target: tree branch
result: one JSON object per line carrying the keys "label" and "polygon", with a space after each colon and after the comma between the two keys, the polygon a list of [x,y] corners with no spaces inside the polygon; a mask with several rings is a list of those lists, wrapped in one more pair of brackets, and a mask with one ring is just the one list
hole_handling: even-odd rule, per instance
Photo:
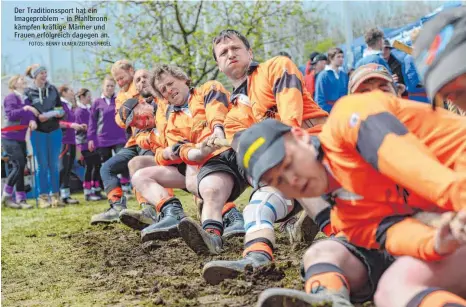
{"label": "tree branch", "polygon": [[201,1],[198,8],[196,17],[194,25],[191,31],[188,32],[187,35],[190,35],[196,31],[197,29],[198,24],[201,11],[202,11],[203,1]]}

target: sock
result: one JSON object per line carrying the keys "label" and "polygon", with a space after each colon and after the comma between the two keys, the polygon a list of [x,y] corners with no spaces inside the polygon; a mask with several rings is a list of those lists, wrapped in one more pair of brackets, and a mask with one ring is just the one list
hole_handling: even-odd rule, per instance
{"label": "sock", "polygon": [[136,196],[136,198],[138,202],[138,204],[142,205],[140,204],[144,203],[148,203],[148,201],[141,195],[142,194],[136,191],[134,191]]}
{"label": "sock", "polygon": [[328,263],[318,263],[310,266],[307,270],[305,276],[305,289],[306,293],[318,293],[324,291],[338,292],[345,296],[349,301],[349,290],[350,292],[349,284],[345,276],[343,271],[338,267],[332,264]]}
{"label": "sock", "polygon": [[101,191],[100,182],[98,181],[94,181],[94,185],[93,186],[96,192],[97,191]]}
{"label": "sock", "polygon": [[175,191],[171,188],[166,188],[167,192],[169,195],[171,197],[175,195],[174,192]]}
{"label": "sock", "polygon": [[319,227],[320,231],[324,233],[325,235],[329,236],[333,234],[331,227],[330,218],[330,208],[326,208],[317,214],[315,218],[315,222]]}
{"label": "sock", "polygon": [[122,177],[120,179],[120,184],[124,185],[129,183],[130,182],[128,178]]}
{"label": "sock", "polygon": [[122,191],[121,187],[117,187],[110,191],[107,195],[108,200],[113,203],[116,202],[117,202],[121,199],[123,195],[123,191]]}
{"label": "sock", "polygon": [[466,300],[465,300],[454,294],[444,290],[436,288],[427,288],[419,293],[408,303],[406,307],[466,307]]}
{"label": "sock", "polygon": [[13,193],[14,188],[13,187],[6,184],[5,184],[4,188],[4,192],[5,196],[7,196],[11,197]]}
{"label": "sock", "polygon": [[16,200],[17,202],[26,201],[27,197],[26,193],[23,191],[24,192],[20,192],[16,191]]}
{"label": "sock", "polygon": [[225,204],[222,210],[222,216],[226,214],[227,212],[236,207],[234,203],[233,202],[229,202]]}
{"label": "sock", "polygon": [[223,222],[210,219],[206,219],[202,224],[202,228],[207,232],[209,232],[217,235],[220,236],[223,234]]}
{"label": "sock", "polygon": [[[181,203],[179,199],[175,197],[172,197],[168,196],[170,197],[165,197],[158,201],[155,206],[157,212],[160,213],[164,206],[173,203],[179,203],[177,204],[181,205]],[[147,200],[146,203],[148,203]]]}
{"label": "sock", "polygon": [[92,186],[91,182],[87,181],[84,181],[83,184],[83,189],[89,189],[87,190],[91,189]]}
{"label": "sock", "polygon": [[272,261],[274,260],[273,257],[273,246],[272,242],[265,238],[257,238],[252,240],[245,243],[245,249],[243,253],[243,257],[245,257],[251,252],[258,252],[266,256]]}

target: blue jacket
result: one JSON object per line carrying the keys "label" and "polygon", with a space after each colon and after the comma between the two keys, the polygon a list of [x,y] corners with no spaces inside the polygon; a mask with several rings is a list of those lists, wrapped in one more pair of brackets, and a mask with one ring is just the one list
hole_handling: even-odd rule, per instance
{"label": "blue jacket", "polygon": [[359,68],[360,66],[372,63],[383,65],[391,74],[392,72],[388,64],[385,60],[380,53],[376,53],[376,51],[365,51],[365,55],[356,63],[355,69]]}
{"label": "blue jacket", "polygon": [[315,100],[322,109],[328,112],[330,112],[334,104],[337,100],[343,96],[347,95],[348,91],[348,75],[343,71],[339,70],[338,73],[339,78],[337,79],[333,70],[327,69],[318,74],[315,86]]}
{"label": "blue jacket", "polygon": [[428,103],[430,102],[425,91],[425,88],[423,87],[418,74],[415,66],[413,57],[411,55],[407,55],[404,59],[405,73],[406,79],[405,77],[405,82],[407,87],[409,100],[411,100]]}

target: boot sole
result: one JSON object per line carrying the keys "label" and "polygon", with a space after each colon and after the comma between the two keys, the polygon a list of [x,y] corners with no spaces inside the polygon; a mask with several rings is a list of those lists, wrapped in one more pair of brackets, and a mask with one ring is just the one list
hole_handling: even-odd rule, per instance
{"label": "boot sole", "polygon": [[156,231],[149,233],[142,233],[141,235],[141,239],[143,243],[150,241],[158,240],[163,241],[167,241],[171,239],[180,237],[179,231],[176,225],[175,227],[171,228],[159,229]]}
{"label": "boot sole", "polygon": [[235,269],[213,264],[211,265],[210,266],[208,262],[204,267],[203,270],[203,277],[206,282],[212,285],[217,285],[223,281],[227,279],[233,279],[237,278],[240,274],[244,272],[244,271],[235,270]]}
{"label": "boot sole", "polygon": [[266,290],[261,293],[258,300],[257,307],[286,307],[290,306],[297,307],[311,307],[316,305],[314,304],[320,304],[318,305],[324,307],[329,306],[327,307],[333,306],[332,299],[324,296],[317,297],[298,290],[277,288],[272,288]]}
{"label": "boot sole", "polygon": [[201,227],[197,223],[192,220],[188,218],[183,218],[178,226],[178,228],[180,235],[191,250],[192,249],[197,255],[216,255],[219,253],[214,253],[210,251],[206,243],[205,244],[204,236],[207,235]]}
{"label": "boot sole", "polygon": [[119,219],[115,219],[117,220],[105,221],[91,221],[90,224],[91,225],[103,224],[107,224],[118,223],[119,221]]}
{"label": "boot sole", "polygon": [[235,237],[244,237],[245,235],[245,231],[243,230],[235,230],[237,231],[233,231],[225,233],[221,236],[223,237],[221,238],[228,239]]}
{"label": "boot sole", "polygon": [[302,224],[303,240],[304,243],[308,243],[309,244],[313,243],[314,240],[316,236],[320,230],[316,223],[308,216],[307,215]]}
{"label": "boot sole", "polygon": [[151,225],[152,224],[148,224],[144,223],[137,219],[131,216],[127,215],[120,215],[120,221],[125,225],[135,230],[139,230],[140,231],[147,227]]}

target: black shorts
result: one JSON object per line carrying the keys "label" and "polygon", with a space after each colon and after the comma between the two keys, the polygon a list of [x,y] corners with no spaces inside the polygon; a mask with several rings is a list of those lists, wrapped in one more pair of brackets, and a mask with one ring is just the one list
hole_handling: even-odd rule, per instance
{"label": "black shorts", "polygon": [[384,251],[376,250],[371,250],[356,246],[349,242],[343,237],[331,237],[324,240],[329,240],[336,241],[342,244],[355,256],[363,263],[367,270],[368,274],[368,282],[362,290],[356,292],[351,290],[351,303],[362,303],[373,300],[373,296],[377,288],[378,283],[382,275],[395,260],[395,258]]}
{"label": "black shorts", "polygon": [[[232,191],[229,198],[226,202],[231,202],[237,199],[244,191],[249,185],[246,179],[245,172],[238,164],[235,151],[233,149],[229,149],[210,159],[200,168],[197,178],[198,188],[201,180],[207,176],[217,172],[225,172],[230,174],[233,178],[234,183]],[[200,194],[198,189],[198,195],[202,198]]]}
{"label": "black shorts", "polygon": [[177,164],[171,165],[175,167],[176,167],[178,171],[181,175],[186,176],[186,173],[187,165],[183,162],[179,164]]}

